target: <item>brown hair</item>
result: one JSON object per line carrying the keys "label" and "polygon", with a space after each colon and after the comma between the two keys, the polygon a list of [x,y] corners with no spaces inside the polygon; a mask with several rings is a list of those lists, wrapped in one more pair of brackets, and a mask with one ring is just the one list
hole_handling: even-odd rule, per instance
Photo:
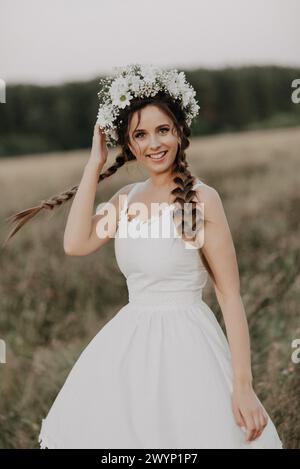
{"label": "brown hair", "polygon": [[[189,139],[191,132],[185,121],[185,116],[178,102],[162,91],[160,91],[154,97],[134,98],[131,101],[129,106],[121,110],[116,121],[116,126],[118,138],[117,144],[121,146],[121,153],[117,155],[114,163],[104,172],[99,175],[98,182],[112,175],[122,166],[126,163],[132,161],[136,161],[136,157],[132,153],[129,147],[129,129],[134,113],[137,112],[138,116],[138,126],[140,122],[141,113],[141,109],[149,104],[153,104],[157,106],[170,117],[173,122],[181,143],[178,146],[178,150],[173,165],[172,172],[174,176],[173,182],[178,186],[170,192],[176,197],[173,202],[178,208],[174,211],[175,219],[175,226],[179,228],[183,239],[195,240],[196,236],[189,236],[191,228],[195,234],[195,227],[203,227],[204,219],[201,212],[197,206],[197,198],[196,193],[192,188],[195,182],[195,177],[191,174],[186,157],[185,151],[190,145]],[[2,247],[32,218],[43,209],[52,210],[57,206],[71,199],[77,191],[78,184],[70,189],[46,200],[42,200],[40,204],[17,213],[5,219],[12,223],[17,222],[17,224],[9,234],[3,244]],[[210,267],[200,247],[199,254],[205,267],[213,279],[214,277]],[[192,216],[192,226],[187,226],[187,219],[185,215],[191,212]],[[204,222],[210,222],[206,218]]]}

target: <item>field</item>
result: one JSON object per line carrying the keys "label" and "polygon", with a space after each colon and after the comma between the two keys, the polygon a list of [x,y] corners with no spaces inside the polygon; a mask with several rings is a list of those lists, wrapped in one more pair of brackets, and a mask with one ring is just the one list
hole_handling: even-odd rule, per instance
{"label": "field", "polygon": [[[187,153],[192,173],[217,189],[222,198],[236,248],[241,280],[241,292],[248,318],[252,345],[252,362],[255,390],[274,421],[285,448],[300,448],[300,364],[295,364],[291,359],[293,339],[300,338],[300,258],[299,253],[300,227],[299,223],[300,205],[299,179],[300,169],[300,127],[228,134],[193,139]],[[0,338],[7,343],[6,363],[0,364],[0,448],[38,448],[37,438],[41,423],[79,354],[101,328],[128,301],[125,280],[116,263],[113,248],[113,240],[96,253],[83,257],[65,256],[63,249],[63,232],[72,199],[52,212],[40,213],[21,229],[0,253]],[[89,155],[87,150],[0,159],[1,243],[10,229],[4,219],[13,213],[38,204],[41,200],[57,194],[79,183],[83,169]],[[123,167],[112,176],[99,184],[95,204],[105,201],[118,189],[127,183],[145,179],[147,175],[140,166],[135,163]],[[214,311],[223,326],[219,307],[209,281],[204,291],[204,299]],[[116,155],[116,150],[110,152],[108,166],[113,162]]]}

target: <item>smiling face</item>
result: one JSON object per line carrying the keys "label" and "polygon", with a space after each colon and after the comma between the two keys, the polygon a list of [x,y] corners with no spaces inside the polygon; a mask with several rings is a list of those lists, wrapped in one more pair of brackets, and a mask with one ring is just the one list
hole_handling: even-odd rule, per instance
{"label": "smiling face", "polygon": [[142,163],[151,174],[165,172],[171,170],[176,156],[180,140],[173,122],[169,116],[158,107],[152,104],[149,104],[141,109],[141,117],[139,125],[137,127],[138,119],[138,115],[136,111],[132,118],[129,129],[129,148],[138,161]]}

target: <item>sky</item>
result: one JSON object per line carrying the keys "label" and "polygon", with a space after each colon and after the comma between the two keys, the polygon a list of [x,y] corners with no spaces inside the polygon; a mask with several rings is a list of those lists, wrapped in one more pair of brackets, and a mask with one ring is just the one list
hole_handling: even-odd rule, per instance
{"label": "sky", "polygon": [[268,64],[300,67],[300,0],[105,0],[50,0],[0,0],[0,76],[7,84],[20,83],[54,84],[69,81],[94,79],[103,74],[112,72],[114,66],[123,66],[133,62],[146,63],[186,70],[200,67],[215,69],[227,66],[256,65]]}

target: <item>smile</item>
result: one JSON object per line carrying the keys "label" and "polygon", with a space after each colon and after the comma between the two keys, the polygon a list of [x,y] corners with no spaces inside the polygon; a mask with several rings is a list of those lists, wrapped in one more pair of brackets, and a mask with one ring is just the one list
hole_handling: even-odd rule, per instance
{"label": "smile", "polygon": [[161,152],[156,154],[150,154],[146,156],[150,158],[153,160],[162,160],[166,154],[167,152],[168,151],[163,151],[165,152]]}

